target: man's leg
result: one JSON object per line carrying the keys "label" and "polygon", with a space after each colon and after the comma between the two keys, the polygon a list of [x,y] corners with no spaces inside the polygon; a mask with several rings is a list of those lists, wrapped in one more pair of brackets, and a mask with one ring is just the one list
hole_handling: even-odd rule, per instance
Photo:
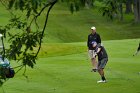
{"label": "man's leg", "polygon": [[93,67],[92,71],[93,70],[95,73],[97,69],[97,63],[96,58],[92,58],[91,61]]}
{"label": "man's leg", "polygon": [[104,75],[104,73],[103,69],[99,69],[98,71],[101,77],[102,81],[105,81],[106,79]]}
{"label": "man's leg", "polygon": [[133,56],[137,55],[140,51],[140,45],[137,50],[133,55]]}
{"label": "man's leg", "polygon": [[88,53],[89,51],[89,57],[91,58],[91,62],[93,69],[92,67],[92,71],[96,72],[97,67],[97,63],[95,54],[94,50],[89,50]]}
{"label": "man's leg", "polygon": [[104,73],[104,69],[108,60],[108,58],[106,58],[102,59],[102,60],[98,62],[98,73],[100,74],[101,78],[101,80],[96,83],[105,83],[106,81],[106,79]]}
{"label": "man's leg", "polygon": [[134,56],[138,54],[138,51],[137,51],[132,55]]}

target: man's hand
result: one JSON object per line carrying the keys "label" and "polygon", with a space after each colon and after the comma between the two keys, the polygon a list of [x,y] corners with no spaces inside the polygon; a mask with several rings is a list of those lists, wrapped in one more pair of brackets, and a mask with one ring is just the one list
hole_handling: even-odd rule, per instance
{"label": "man's hand", "polygon": [[97,56],[97,52],[95,52],[95,56]]}

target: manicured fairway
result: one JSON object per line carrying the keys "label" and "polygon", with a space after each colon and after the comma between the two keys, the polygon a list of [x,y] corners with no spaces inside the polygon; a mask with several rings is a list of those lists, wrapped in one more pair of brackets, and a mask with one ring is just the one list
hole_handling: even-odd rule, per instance
{"label": "manicured fairway", "polygon": [[[77,43],[61,44],[62,48],[69,45],[73,46],[71,51],[77,51],[79,52],[62,51],[61,47],[58,48],[61,49],[58,56],[53,50],[47,50],[51,55],[52,56],[45,57],[40,54],[40,58],[38,60],[37,64],[34,69],[28,68],[26,74],[28,77],[28,79],[22,76],[23,71],[22,71],[15,76],[15,78],[9,80],[4,84],[3,88],[5,92],[6,93],[140,93],[140,73],[139,75],[140,69],[140,54],[134,57],[132,56],[135,51],[139,41],[140,40],[133,39],[131,40],[119,40],[105,41],[103,42],[109,55],[109,60],[105,70],[108,82],[104,84],[97,84],[96,81],[100,79],[98,73],[96,73],[90,72],[91,68],[90,59],[89,61],[87,56],[86,49],[86,43]],[[0,88],[0,93],[2,93],[2,88]],[[70,52],[67,55],[66,52]],[[82,48],[77,48],[79,47],[84,47]],[[11,65],[14,62],[12,61]]]}

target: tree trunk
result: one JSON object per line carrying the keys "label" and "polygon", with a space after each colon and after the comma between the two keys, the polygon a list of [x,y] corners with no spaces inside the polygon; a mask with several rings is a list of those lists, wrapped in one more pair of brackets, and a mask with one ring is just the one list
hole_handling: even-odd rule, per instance
{"label": "tree trunk", "polygon": [[131,0],[126,0],[126,9],[125,13],[127,14],[132,13],[132,4]]}
{"label": "tree trunk", "polygon": [[139,0],[133,0],[134,12],[134,21],[137,22],[135,23],[140,22],[139,17],[139,7],[138,9],[139,5],[139,2],[138,4]]}
{"label": "tree trunk", "polygon": [[85,0],[85,6],[88,8],[90,8],[94,6],[93,4],[94,0]]}
{"label": "tree trunk", "polygon": [[140,0],[138,0],[138,20],[140,23]]}
{"label": "tree trunk", "polygon": [[123,21],[123,7],[122,3],[119,3],[119,7],[120,17],[120,21]]}

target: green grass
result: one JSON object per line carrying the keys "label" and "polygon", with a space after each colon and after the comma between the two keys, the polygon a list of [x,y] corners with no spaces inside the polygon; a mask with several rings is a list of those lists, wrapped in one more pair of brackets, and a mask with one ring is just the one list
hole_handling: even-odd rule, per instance
{"label": "green grass", "polygon": [[73,54],[82,53],[88,50],[86,49],[88,48],[82,46],[86,46],[86,43],[82,43],[81,45],[81,42],[76,42],[78,43],[60,43],[62,44],[58,43],[44,43],[42,46],[40,54],[39,52],[39,57],[47,57],[58,56],[69,55]]}
{"label": "green grass", "polygon": [[[22,75],[23,71],[22,71],[16,75],[13,79],[9,79],[4,85],[3,87],[6,93],[39,93],[37,92],[44,93],[96,93],[120,93],[118,92],[125,93],[139,93],[140,91],[139,89],[140,85],[140,74],[137,73],[140,72],[139,66],[140,64],[139,60],[140,54],[134,57],[132,56],[136,49],[139,41],[138,39],[133,39],[131,40],[119,40],[105,41],[103,42],[109,56],[109,60],[107,65],[105,69],[106,77],[108,81],[108,83],[102,84],[98,84],[95,82],[101,78],[98,74],[99,73],[94,73],[90,72],[91,68],[90,60],[88,59],[87,54],[84,49],[86,49],[86,44],[82,42],[77,44],[78,43],[60,44],[56,44],[60,48],[59,57],[56,50],[56,52],[52,51],[52,49],[48,49],[49,53],[51,50],[52,52],[51,56],[45,57],[43,56],[45,55],[40,55],[40,57],[38,60],[37,64],[34,69],[28,68],[26,75],[28,76],[28,80],[24,77]],[[69,45],[74,47],[77,47],[77,49],[69,51],[66,51],[65,47]],[[0,87],[0,93],[2,93],[2,89]],[[62,46],[62,50],[60,46],[60,45]],[[79,46],[83,48],[78,48]],[[53,46],[51,45],[46,45],[49,46]],[[10,64],[14,64],[13,62]]]}
{"label": "green grass", "polygon": [[[0,89],[0,93],[3,93],[3,88],[6,93],[103,93],[140,93],[139,86],[140,88],[140,74],[137,73],[140,72],[139,65],[140,67],[140,54],[134,57],[132,56],[136,49],[140,40],[135,38],[140,38],[140,24],[133,24],[133,19],[132,15],[124,15],[126,16],[123,22],[116,21],[112,22],[102,17],[98,10],[94,9],[88,10],[90,9],[84,9],[78,12],[71,14],[65,4],[57,3],[54,8],[53,8],[49,17],[48,24],[46,30],[45,35],[42,46],[37,63],[34,68],[35,69],[27,68],[26,76],[27,74],[28,78],[27,80],[23,75],[24,70],[20,71],[14,78],[8,80]],[[96,26],[98,34],[100,34],[104,44],[109,56],[109,60],[107,65],[105,69],[106,76],[109,83],[101,84],[97,84],[96,81],[100,79],[99,73],[94,73],[90,72],[92,67],[87,55],[87,49],[86,44],[87,36],[90,32],[90,26]],[[10,17],[8,13],[4,9],[0,4],[0,10],[3,11],[0,15],[0,21],[1,19],[0,25],[5,25],[8,21]],[[38,21],[40,26],[43,26],[44,17],[42,15]],[[14,68],[17,64],[14,61],[11,61],[11,64]],[[42,14],[45,15],[45,13]]]}

